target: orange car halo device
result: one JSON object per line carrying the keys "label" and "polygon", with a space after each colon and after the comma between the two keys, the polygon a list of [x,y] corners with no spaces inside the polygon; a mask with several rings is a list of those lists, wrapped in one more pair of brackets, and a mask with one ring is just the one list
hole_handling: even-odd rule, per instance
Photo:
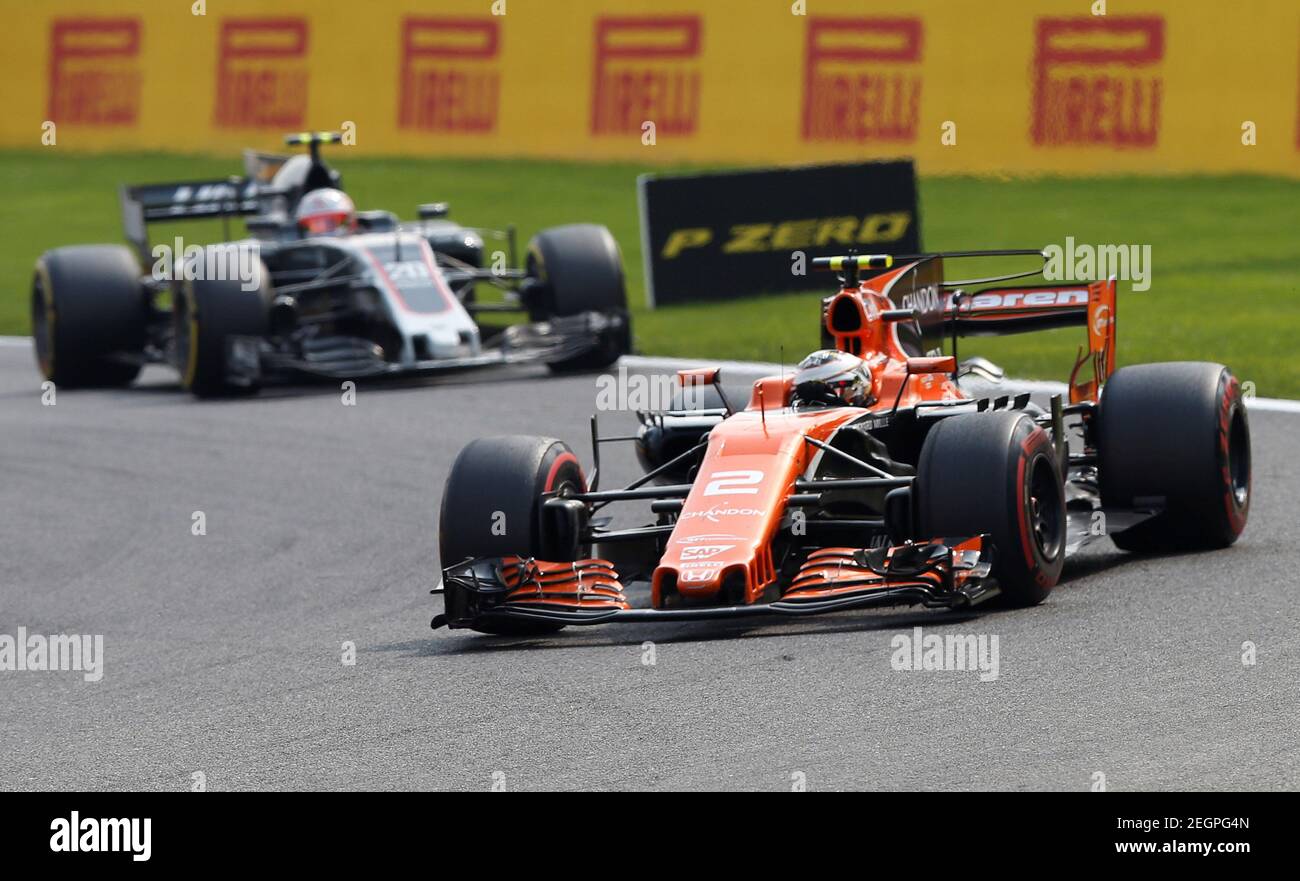
{"label": "orange car halo device", "polygon": [[[1020,606],[1041,602],[1056,583],[1067,555],[1107,534],[1124,550],[1227,545],[1244,529],[1250,490],[1249,432],[1238,382],[1223,365],[1184,362],[1116,368],[1116,280],[1008,286],[1042,269],[963,281],[944,279],[944,260],[970,257],[1042,257],[1039,251],[1013,250],[911,255],[853,255],[814,259],[813,269],[839,273],[840,288],[821,302],[823,348],[798,370],[758,379],[742,409],[724,392],[717,367],[679,371],[679,395],[667,412],[641,412],[635,436],[602,438],[592,417],[593,468],[587,477],[568,447],[555,439],[521,437],[480,439],[462,452],[447,483],[440,532],[445,610],[432,623],[499,633],[545,632],[569,624],[803,614],[900,603],[940,608],[967,607],[995,597]],[[1084,325],[1088,338],[1071,374],[1067,392],[1037,404],[1028,393],[995,394],[1002,371],[982,358],[958,359],[959,338]],[[601,446],[632,441],[646,474],[621,490],[599,489]],[[648,505],[652,523],[616,529],[602,509],[626,501]],[[498,535],[487,526],[489,512],[528,526]]]}

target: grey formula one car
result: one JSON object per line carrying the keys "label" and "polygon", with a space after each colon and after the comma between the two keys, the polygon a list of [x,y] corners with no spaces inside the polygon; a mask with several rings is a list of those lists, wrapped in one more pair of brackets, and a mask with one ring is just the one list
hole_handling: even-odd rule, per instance
{"label": "grey formula one car", "polygon": [[[126,237],[131,245],[63,246],[46,252],[36,263],[31,299],[34,345],[41,373],[61,386],[125,386],[133,382],[146,363],[173,364],[180,372],[182,385],[200,397],[254,391],[272,377],[352,379],[533,361],[561,370],[602,368],[630,349],[631,334],[620,251],[605,227],[581,224],[543,230],[530,243],[521,267],[513,232],[465,227],[448,220],[445,202],[419,205],[417,222],[402,222],[390,211],[358,211],[356,232],[342,236],[306,236],[293,219],[296,204],[311,191],[341,187],[341,176],[321,159],[320,145],[342,140],[335,132],[288,135],[286,144],[307,146],[310,153],[286,156],[245,151],[245,175],[228,179],[122,187],[121,199]],[[165,246],[150,247],[147,225],[156,221],[243,217],[250,237],[175,254]],[[503,291],[493,302],[480,302],[475,294],[481,282]]]}

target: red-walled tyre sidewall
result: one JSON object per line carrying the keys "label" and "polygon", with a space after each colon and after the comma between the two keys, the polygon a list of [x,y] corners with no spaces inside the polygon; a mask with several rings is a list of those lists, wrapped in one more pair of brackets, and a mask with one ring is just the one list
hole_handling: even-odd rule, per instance
{"label": "red-walled tyre sidewall", "polygon": [[1251,474],[1249,424],[1240,383],[1224,365],[1200,362],[1173,362],[1127,366],[1113,374],[1103,389],[1098,416],[1098,469],[1102,502],[1109,508],[1139,508],[1149,505],[1163,505],[1164,513],[1110,537],[1120,548],[1137,552],[1164,550],[1223,548],[1233,543],[1245,528],[1250,508]]}
{"label": "red-walled tyre sidewall", "polygon": [[[994,547],[994,570],[1004,604],[1021,606],[1042,603],[1061,576],[1065,555],[1066,519],[1060,467],[1048,432],[1022,413],[979,413],[946,417],[931,429],[922,448],[915,487],[919,538],[962,538],[982,534],[991,534]],[[1041,538],[1035,535],[1034,522],[1039,522]]]}
{"label": "red-walled tyre sidewall", "polygon": [[[524,436],[503,436],[476,439],[464,448],[454,462],[445,487],[439,520],[440,565],[445,568],[470,558],[515,556],[544,558],[541,519],[541,497],[566,486],[582,491],[587,486],[577,457],[564,442],[551,438]],[[561,630],[561,624],[507,621],[474,628],[485,632],[517,635]],[[445,598],[448,616],[455,620],[463,611],[467,598],[459,594],[455,585],[447,584]]]}

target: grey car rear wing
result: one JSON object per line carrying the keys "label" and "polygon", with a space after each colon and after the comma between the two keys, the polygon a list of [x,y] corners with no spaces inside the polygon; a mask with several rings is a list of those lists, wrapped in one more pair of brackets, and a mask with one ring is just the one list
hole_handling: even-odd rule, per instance
{"label": "grey car rear wing", "polygon": [[250,178],[235,177],[223,179],[122,186],[119,192],[125,236],[139,255],[142,266],[152,262],[147,227],[153,222],[252,216],[263,212],[266,198],[278,193]]}

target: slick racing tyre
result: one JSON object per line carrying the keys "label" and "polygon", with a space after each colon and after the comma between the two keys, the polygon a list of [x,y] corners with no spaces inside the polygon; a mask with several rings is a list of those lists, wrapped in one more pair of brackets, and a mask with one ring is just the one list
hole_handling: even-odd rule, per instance
{"label": "slick racing tyre", "polygon": [[1106,507],[1133,508],[1150,504],[1163,506],[1164,513],[1110,536],[1120,549],[1137,552],[1164,550],[1223,548],[1233,543],[1244,529],[1249,511],[1251,487],[1251,445],[1246,409],[1239,382],[1224,365],[1198,362],[1171,362],[1129,366],[1114,372],[1103,388],[1099,408],[1098,469],[1102,502]]}
{"label": "slick racing tyre", "polygon": [[236,381],[232,368],[229,338],[235,336],[265,338],[269,332],[270,273],[262,265],[259,286],[253,290],[243,290],[244,282],[236,280],[199,279],[179,281],[173,297],[173,319],[176,357],[183,387],[199,397],[213,397],[252,393],[258,390],[257,380]]}
{"label": "slick racing tyre", "polygon": [[129,385],[141,371],[149,310],[136,260],[129,248],[111,245],[90,245],[59,248],[44,253],[35,266],[31,299],[32,332],[37,362],[44,377],[64,387],[88,386],[113,387]]}
{"label": "slick racing tyre", "polygon": [[[542,527],[541,495],[563,489],[585,490],[586,484],[578,459],[565,443],[549,438],[523,436],[506,436],[475,439],[456,458],[447,482],[439,518],[440,565],[445,568],[472,558],[519,556],[558,562],[571,562],[574,557],[545,546]],[[473,627],[481,632],[508,635],[546,634],[561,629],[564,625],[542,622],[506,620]],[[453,621],[465,616],[468,598],[453,585],[447,584],[444,596],[447,616]]]}
{"label": "slick racing tyre", "polygon": [[1049,435],[1026,414],[1002,412],[985,414],[963,414],[942,419],[930,431],[922,447],[916,484],[917,522],[920,539],[965,537],[988,533],[994,545],[994,573],[1006,605],[1027,606],[1043,602],[1059,579],[1065,558],[1066,518],[1061,470]]}
{"label": "slick racing tyre", "polygon": [[603,225],[575,224],[541,231],[529,244],[525,270],[531,282],[525,299],[532,322],[596,311],[618,325],[603,332],[595,348],[580,355],[548,364],[556,372],[595,369],[607,366],[631,350],[631,332],[621,254],[612,234]]}

